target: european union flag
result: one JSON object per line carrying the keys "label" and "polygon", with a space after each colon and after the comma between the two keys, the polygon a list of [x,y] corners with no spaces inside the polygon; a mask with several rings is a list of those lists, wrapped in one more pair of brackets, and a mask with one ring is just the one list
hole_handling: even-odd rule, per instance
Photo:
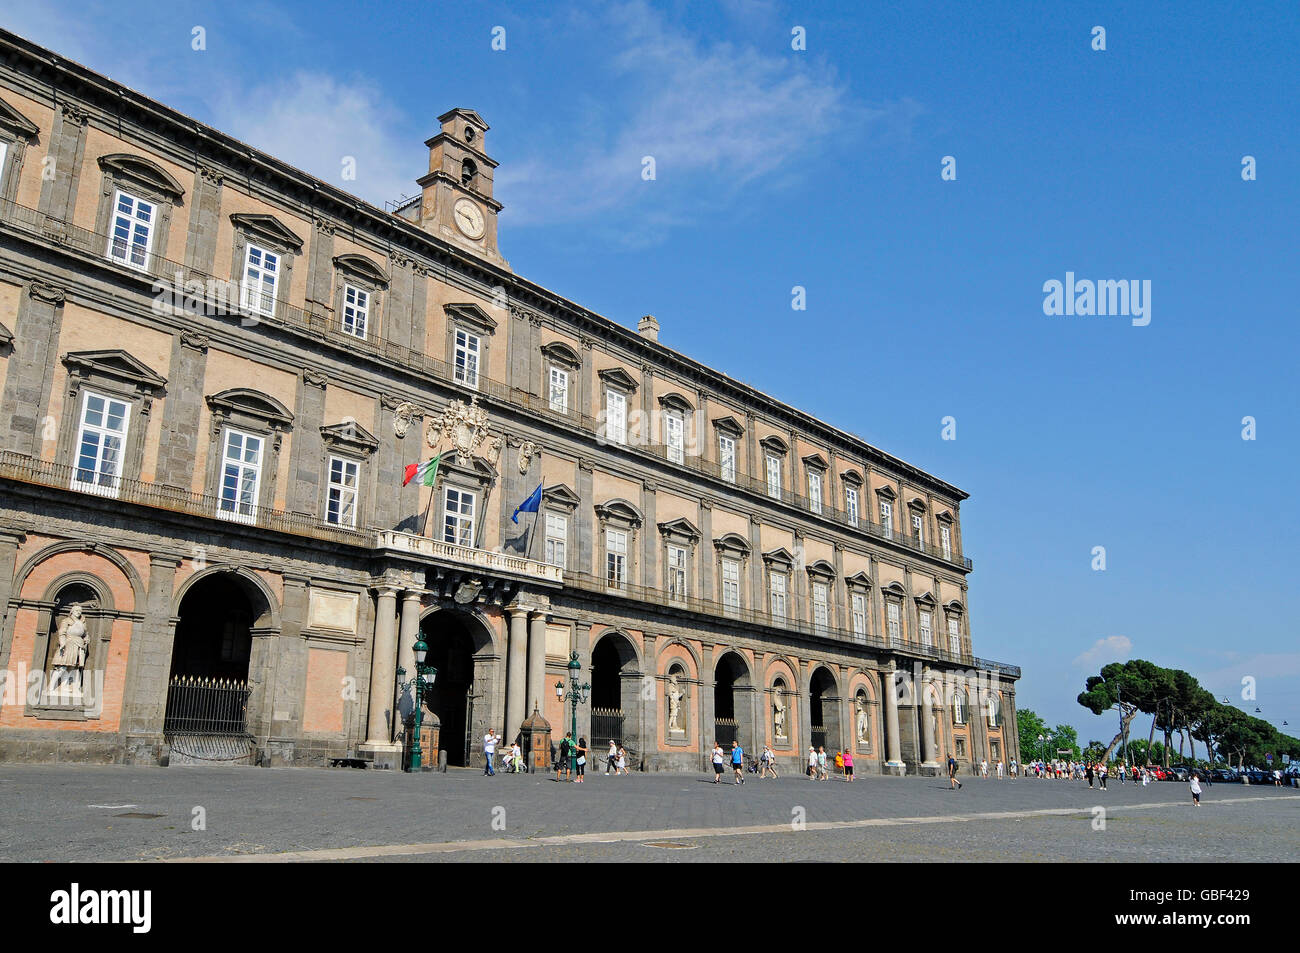
{"label": "european union flag", "polygon": [[512,515],[512,522],[518,524],[518,514],[522,512],[530,512],[535,513],[539,511],[542,494],[542,485],[540,482],[537,487],[529,497],[515,509]]}

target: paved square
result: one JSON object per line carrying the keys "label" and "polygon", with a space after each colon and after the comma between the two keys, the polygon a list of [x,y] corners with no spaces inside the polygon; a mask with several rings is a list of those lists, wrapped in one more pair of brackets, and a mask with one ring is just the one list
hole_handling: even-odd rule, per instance
{"label": "paved square", "polygon": [[264,860],[605,861],[1139,861],[1143,862],[1290,861],[1300,855],[1300,790],[1242,785],[1208,785],[1197,810],[1184,783],[1113,784],[1103,793],[1080,782],[965,780],[962,791],[949,791],[945,779],[867,777],[853,784],[796,778],[715,785],[701,775],[661,774],[608,777],[594,773],[580,786],[537,775],[487,777],[468,769],[421,775],[343,769],[159,768],[59,765],[2,765],[0,774],[0,861]]}

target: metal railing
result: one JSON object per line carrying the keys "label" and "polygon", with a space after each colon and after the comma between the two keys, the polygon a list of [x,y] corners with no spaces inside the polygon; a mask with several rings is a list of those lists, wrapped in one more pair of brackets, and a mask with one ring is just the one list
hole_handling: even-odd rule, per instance
{"label": "metal railing", "polygon": [[[455,380],[455,367],[420,350],[374,337],[359,338],[343,330],[337,317],[277,300],[270,315],[241,308],[239,281],[214,276],[152,253],[145,268],[135,268],[106,254],[112,238],[8,200],[0,200],[0,224],[47,242],[91,256],[101,265],[156,289],[155,282],[165,282],[177,292],[172,302],[154,300],[175,315],[199,310],[205,315],[238,320],[246,326],[265,325],[299,334],[390,367],[394,365],[463,391],[466,397],[476,393],[598,436],[603,432],[603,421],[577,409],[555,410],[547,395],[536,395],[479,373],[475,388]],[[779,497],[770,496],[765,475],[755,475],[738,469],[724,475],[721,464],[697,455],[684,455],[682,462],[669,459],[669,447],[651,442],[653,434],[630,434],[627,442],[598,441],[668,465],[720,480],[739,489],[871,537],[893,543],[970,571],[973,562],[956,551],[917,540],[906,527],[895,532],[862,515],[855,521],[825,498],[815,510],[810,499],[783,487]],[[178,295],[185,285],[205,289],[191,298]]]}
{"label": "metal railing", "polygon": [[249,682],[230,679],[205,678],[190,676],[177,676],[170,679],[164,722],[164,735],[195,735],[236,737],[247,736],[247,707],[251,689]]}
{"label": "metal railing", "polygon": [[[593,746],[608,744],[608,740],[613,740],[617,744],[623,744],[625,740],[623,736],[625,720],[624,711],[620,708],[602,708],[592,707],[591,712],[591,740]],[[608,753],[602,753],[602,761]]]}
{"label": "metal railing", "polygon": [[726,752],[733,741],[739,741],[738,723],[736,718],[715,717],[714,724],[715,740]]}

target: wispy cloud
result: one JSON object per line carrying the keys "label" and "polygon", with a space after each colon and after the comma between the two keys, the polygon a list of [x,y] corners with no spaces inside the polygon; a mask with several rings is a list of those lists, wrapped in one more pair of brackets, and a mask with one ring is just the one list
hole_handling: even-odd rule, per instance
{"label": "wispy cloud", "polygon": [[1077,667],[1088,668],[1094,668],[1113,661],[1125,661],[1132,653],[1132,642],[1128,637],[1119,635],[1098,639],[1089,649],[1075,658],[1072,663]]}

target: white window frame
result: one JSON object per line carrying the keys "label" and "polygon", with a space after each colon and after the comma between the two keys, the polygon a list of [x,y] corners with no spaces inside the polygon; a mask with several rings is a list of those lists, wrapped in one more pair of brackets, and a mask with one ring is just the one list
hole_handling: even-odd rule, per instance
{"label": "white window frame", "polygon": [[856,487],[846,487],[845,491],[846,513],[847,519],[850,525],[857,527],[858,523],[858,493]]}
{"label": "white window frame", "polygon": [[668,593],[671,599],[685,600],[688,595],[687,551],[685,547],[669,544],[667,548],[667,567]]}
{"label": "white window frame", "polygon": [[474,491],[452,486],[445,486],[443,500],[443,542],[470,548],[475,547],[475,519],[477,504],[477,495]]}
{"label": "white window frame", "polygon": [[892,503],[888,500],[883,498],[879,501],[880,511],[880,521],[885,538],[889,539],[893,539]]}
{"label": "white window frame", "polygon": [[851,598],[852,614],[852,627],[854,635],[864,640],[866,636],[867,603],[865,593],[853,593]]}
{"label": "white window frame", "polygon": [[545,523],[544,560],[548,564],[564,568],[566,564],[567,553],[568,519],[564,513],[546,512]]}
{"label": "white window frame", "polygon": [[921,610],[919,613],[919,626],[921,643],[924,648],[933,648],[933,634],[932,613],[928,610]]}
{"label": "white window frame", "polygon": [[[216,516],[230,521],[251,524],[256,523],[261,487],[262,468],[265,460],[266,438],[262,435],[252,433],[227,426],[222,433]],[[233,437],[241,440],[240,458],[233,463],[230,453]],[[235,470],[235,495],[232,499],[225,494],[232,466]],[[250,442],[255,441],[257,445],[255,462],[246,460]],[[250,473],[252,477],[251,494],[244,494]]]}
{"label": "white window frame", "polygon": [[766,458],[766,476],[767,492],[769,497],[780,500],[782,496],[781,459],[777,454],[767,453]]}
{"label": "white window frame", "polygon": [[[116,188],[108,225],[109,231],[106,255],[112,261],[137,270],[147,270],[149,266],[153,236],[157,225],[159,205],[156,201],[142,198],[128,191]],[[123,255],[116,254],[119,246],[117,230],[120,221],[127,222],[128,236],[123,246]],[[134,250],[140,245],[134,239],[142,228],[144,233],[143,261],[133,261]],[[132,207],[130,213],[125,213],[119,208],[123,199],[129,200]],[[141,205],[148,207],[150,217],[145,221],[139,215]],[[3,168],[2,156],[0,157],[0,172]]]}
{"label": "white window frame", "polygon": [[7,152],[8,144],[0,140],[0,181],[3,181],[3,177],[5,169],[5,161],[7,157]]}
{"label": "white window frame", "polygon": [[480,337],[462,328],[455,328],[454,333],[453,358],[454,362],[453,375],[455,380],[474,390],[478,389],[481,370],[482,343]]}
{"label": "white window frame", "polygon": [[606,391],[605,424],[605,436],[608,441],[620,444],[626,444],[627,438],[627,398],[625,394],[609,387]]}
{"label": "white window frame", "polygon": [[629,536],[628,531],[606,528],[606,557],[605,580],[607,587],[613,589],[623,589],[627,583],[627,565]]}
{"label": "white window frame", "polygon": [[664,430],[664,440],[666,448],[667,460],[679,464],[684,464],[684,422],[681,412],[670,410],[664,412],[663,418]]}
{"label": "white window frame", "polygon": [[955,725],[966,725],[966,715],[965,694],[959,691],[954,694],[953,699],[953,720]]}
{"label": "white window frame", "polygon": [[769,602],[770,614],[775,618],[783,620],[787,618],[787,597],[788,593],[787,576],[784,572],[773,571],[769,572]]}
{"label": "white window frame", "polygon": [[735,439],[727,435],[719,435],[719,463],[722,478],[728,482],[736,483],[736,444]]}
{"label": "white window frame", "polygon": [[[83,395],[76,442],[74,446],[70,488],[79,491],[116,499],[120,491],[122,472],[129,434],[131,405],[129,401],[85,389]],[[81,467],[82,451],[87,436],[92,434],[96,437],[95,448],[94,469]],[[122,427],[119,432],[107,426],[107,419],[114,404],[122,406]],[[92,398],[103,402],[100,424],[90,424],[87,419]],[[117,440],[113,458],[114,470],[110,473],[103,469],[107,458],[106,449],[111,440]],[[78,479],[83,472],[92,476],[89,480]]]}
{"label": "white window frame", "polygon": [[725,609],[738,611],[740,607],[740,560],[724,558],[721,561],[721,570],[720,574],[722,603]]}
{"label": "white window frame", "polygon": [[369,323],[368,319],[372,298],[372,292],[351,283],[345,283],[343,298],[343,312],[341,318],[341,327],[344,333],[363,340],[367,337]]}
{"label": "white window frame", "polygon": [[[249,241],[245,248],[245,259],[241,284],[241,307],[248,311],[274,317],[281,273],[282,255]],[[256,254],[259,258],[259,263],[255,265],[253,259]],[[265,306],[264,302],[269,296],[270,302],[269,307]],[[268,259],[273,260],[268,269]],[[256,271],[256,278],[251,274]],[[269,277],[269,293],[267,290]]]}
{"label": "white window frame", "polygon": [[944,558],[948,560],[952,559],[951,532],[951,528],[946,525],[940,525],[940,534],[941,546]]}
{"label": "white window frame", "polygon": [[820,471],[811,467],[807,472],[810,507],[813,513],[822,514],[822,475]]}
{"label": "white window frame", "polygon": [[988,726],[992,728],[1000,727],[1000,708],[999,699],[994,695],[990,695],[987,700],[987,708],[986,715]]}
{"label": "white window frame", "polygon": [[900,644],[902,640],[901,607],[897,601],[891,600],[886,600],[886,608],[887,630],[891,644]]}
{"label": "white window frame", "polygon": [[815,580],[812,584],[812,601],[814,626],[819,630],[823,631],[829,629],[829,616],[830,612],[829,601],[830,596],[829,589],[829,583]]}
{"label": "white window frame", "polygon": [[958,617],[954,616],[950,616],[947,621],[949,644],[949,649],[952,654],[956,655],[960,655],[961,651],[961,644],[960,621]]}
{"label": "white window frame", "polygon": [[925,541],[924,534],[924,515],[916,512],[911,515],[911,524],[914,531],[914,537],[919,545],[924,545]]}
{"label": "white window frame", "polygon": [[567,370],[553,366],[548,369],[548,404],[552,412],[567,413],[569,408],[569,374]]}
{"label": "white window frame", "polygon": [[[332,525],[355,528],[357,520],[357,509],[360,493],[360,462],[346,457],[331,455],[329,459],[328,485],[326,503],[325,522]],[[350,475],[351,485],[347,482]]]}

